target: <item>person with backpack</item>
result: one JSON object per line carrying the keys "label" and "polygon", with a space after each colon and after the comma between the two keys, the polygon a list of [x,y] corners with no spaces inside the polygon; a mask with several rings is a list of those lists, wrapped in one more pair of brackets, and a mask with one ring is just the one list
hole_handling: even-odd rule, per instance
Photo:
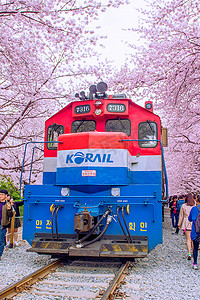
{"label": "person with backpack", "polygon": [[195,270],[198,269],[197,265],[198,251],[200,239],[200,196],[198,195],[196,202],[196,206],[195,206],[191,209],[190,214],[188,218],[189,221],[192,222],[191,239],[193,243],[193,267]]}

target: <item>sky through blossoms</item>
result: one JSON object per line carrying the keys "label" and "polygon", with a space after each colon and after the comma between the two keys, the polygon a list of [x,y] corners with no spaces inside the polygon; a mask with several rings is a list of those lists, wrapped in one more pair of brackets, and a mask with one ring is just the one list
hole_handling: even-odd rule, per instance
{"label": "sky through blossoms", "polygon": [[106,58],[111,61],[113,61],[113,63],[116,67],[120,68],[124,63],[128,54],[129,54],[131,50],[126,44],[126,42],[131,43],[140,44],[139,38],[137,34],[127,30],[131,28],[137,27],[139,17],[136,8],[141,8],[145,6],[144,0],[131,0],[130,4],[126,4],[118,8],[112,8],[100,16],[98,21],[93,24],[100,27],[97,33],[103,36],[107,36],[107,38],[102,40],[102,44],[104,45],[104,49],[101,48],[100,51],[102,55],[102,59]]}

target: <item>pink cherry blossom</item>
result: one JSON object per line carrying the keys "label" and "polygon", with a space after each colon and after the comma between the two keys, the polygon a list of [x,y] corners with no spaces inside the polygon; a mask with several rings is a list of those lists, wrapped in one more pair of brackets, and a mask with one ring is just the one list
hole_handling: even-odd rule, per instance
{"label": "pink cherry blossom", "polygon": [[[97,66],[93,67],[83,61],[87,58],[96,54],[93,47],[99,39],[94,31],[88,30],[87,25],[108,7],[113,6],[118,7],[128,1],[124,0],[107,0],[103,1],[73,0],[66,1],[60,0],[50,0],[42,1],[36,0],[4,1],[0,2],[0,121],[0,168],[2,174],[9,174],[16,178],[20,175],[24,146],[27,141],[44,140],[44,120],[63,107],[63,99],[66,103],[72,99],[65,95],[70,93],[71,78],[77,78],[86,74],[95,74]],[[38,149],[35,158],[35,169],[36,175],[42,168],[40,163],[43,153]],[[30,152],[25,165],[25,172],[30,166]],[[98,71],[100,75],[103,65]]]}
{"label": "pink cherry blossom", "polygon": [[110,79],[110,85],[115,87],[116,90],[124,91],[136,100],[149,99],[153,101],[157,112],[162,116],[163,126],[168,128],[169,142],[169,146],[165,150],[166,162],[169,179],[170,193],[172,194],[192,192],[200,192],[199,168],[200,154],[200,111],[199,100],[200,78],[200,27],[199,23],[200,11],[199,1],[167,0],[165,1],[157,0],[146,1],[149,5],[144,9],[140,9],[141,17],[138,28],[130,29],[137,32],[143,42],[139,47],[130,42],[130,47],[133,53],[127,62],[125,66]]}

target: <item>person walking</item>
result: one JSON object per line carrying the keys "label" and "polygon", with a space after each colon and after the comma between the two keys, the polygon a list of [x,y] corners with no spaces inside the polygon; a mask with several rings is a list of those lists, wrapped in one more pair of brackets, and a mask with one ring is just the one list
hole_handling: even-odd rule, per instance
{"label": "person walking", "polygon": [[[180,211],[182,206],[185,202],[185,199],[183,199],[183,195],[182,195],[178,197],[177,205],[177,209],[178,221],[179,219]],[[179,233],[179,229],[180,229],[178,225],[178,224],[177,222],[176,232],[174,233],[178,234]]]}
{"label": "person walking", "polygon": [[196,200],[196,206],[193,207],[190,212],[188,219],[191,223],[192,221],[191,239],[193,243],[193,267],[195,270],[198,269],[197,265],[198,251],[200,239],[200,234],[197,233],[195,228],[195,224],[197,217],[200,212],[200,197],[199,194]]}
{"label": "person walking", "polygon": [[191,233],[192,223],[188,221],[188,217],[192,208],[195,204],[192,194],[188,194],[187,196],[186,194],[186,203],[182,204],[180,211],[178,225],[179,230],[181,227],[184,233],[185,233],[187,245],[188,255],[188,260],[191,260],[191,254],[192,246]]}
{"label": "person walking", "polygon": [[12,206],[9,201],[8,198],[8,191],[5,189],[0,189],[0,220],[1,224],[0,235],[0,261],[4,250],[5,244],[6,229],[7,227],[10,223],[10,218],[12,218],[13,214]]}
{"label": "person walking", "polygon": [[178,220],[177,205],[177,195],[173,196],[173,197],[171,201],[170,200],[169,206],[171,210],[170,211],[172,222],[173,229],[176,230],[178,224]]}

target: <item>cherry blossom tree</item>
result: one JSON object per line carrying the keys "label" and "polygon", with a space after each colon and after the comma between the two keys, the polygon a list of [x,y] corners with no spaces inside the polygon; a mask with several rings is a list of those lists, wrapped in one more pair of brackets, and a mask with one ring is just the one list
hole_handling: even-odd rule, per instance
{"label": "cherry blossom tree", "polygon": [[[34,140],[43,140],[44,120],[61,108],[62,103],[71,100],[69,95],[72,94],[71,80],[80,76],[95,75],[101,74],[100,68],[88,66],[87,61],[88,57],[95,55],[94,47],[98,42],[98,38],[93,30],[88,29],[91,21],[97,18],[99,13],[103,13],[109,7],[118,7],[127,0],[106,0],[102,1],[74,0],[48,0],[44,1],[38,0],[2,0],[0,4],[0,122],[0,166],[1,172],[7,174],[13,171],[19,178],[22,160],[23,147],[26,142]],[[42,155],[41,151],[36,152],[35,163],[39,162]]]}
{"label": "cherry blossom tree", "polygon": [[200,192],[199,173],[200,169],[199,165],[200,161],[200,135],[199,131],[200,117],[199,99],[200,81],[200,27],[199,23],[200,15],[200,6],[198,0],[191,1],[189,0],[153,0],[147,1],[147,8],[140,10],[141,20],[138,28],[129,30],[137,31],[140,37],[143,42],[143,46],[130,45],[133,54],[125,66],[111,79],[110,84],[115,86],[118,90],[125,90],[137,100],[144,99],[148,99],[153,100],[156,108],[163,120],[163,125],[168,127],[169,139],[169,147],[165,150],[171,194],[179,193],[196,192]]}

